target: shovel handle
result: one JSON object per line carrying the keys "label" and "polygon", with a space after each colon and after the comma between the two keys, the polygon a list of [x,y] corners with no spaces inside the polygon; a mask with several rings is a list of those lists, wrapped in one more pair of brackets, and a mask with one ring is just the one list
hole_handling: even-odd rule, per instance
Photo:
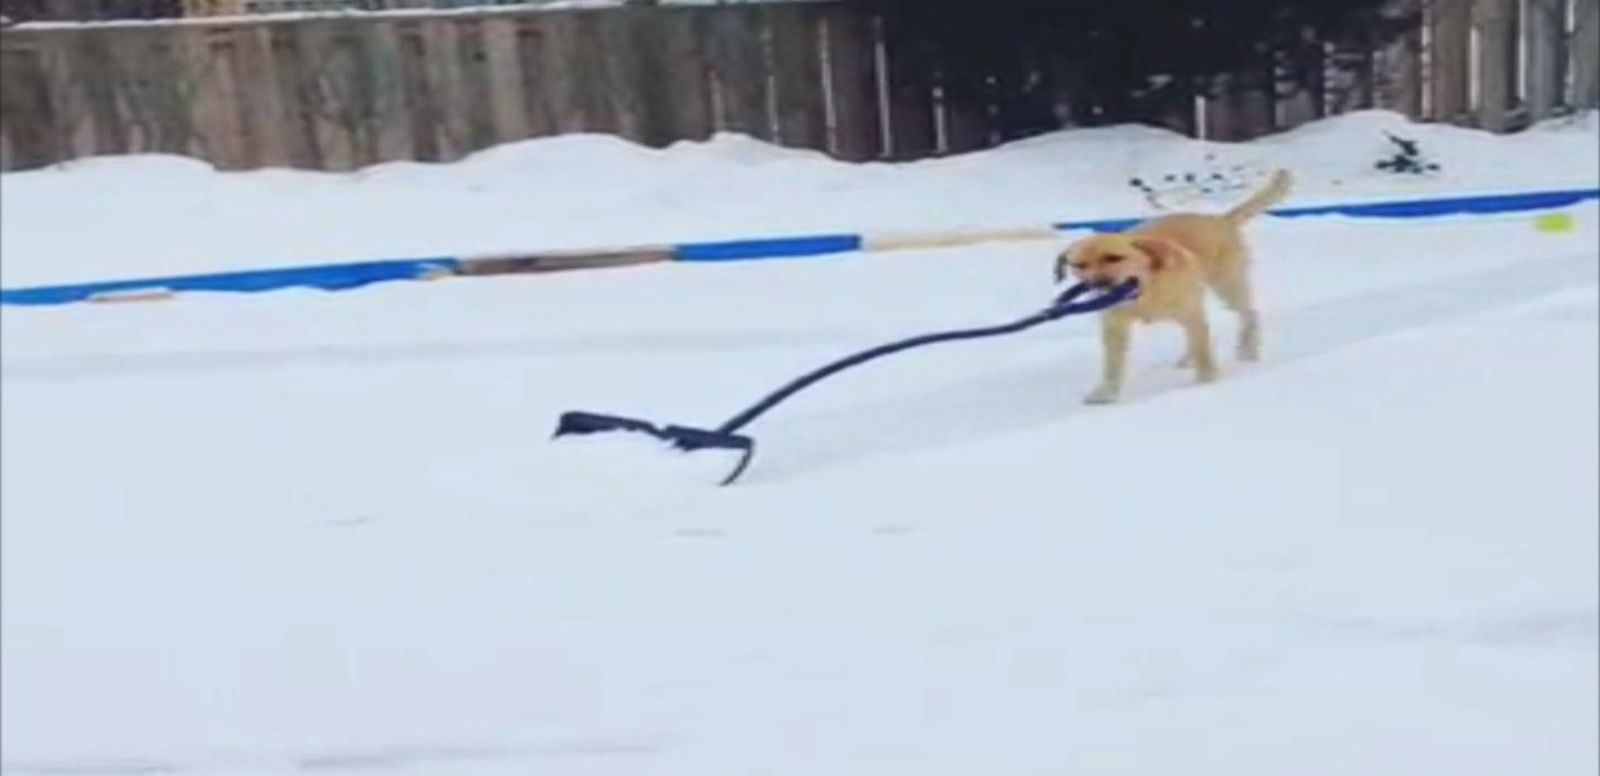
{"label": "shovel handle", "polygon": [[1137,281],[1129,280],[1081,302],[1075,301],[1097,287],[1081,282],[1064,291],[1051,306],[1029,317],[1005,325],[933,333],[886,344],[853,354],[820,367],[793,380],[725,422],[717,429],[719,433],[729,434],[734,433],[794,394],[832,375],[863,363],[912,348],[943,342],[981,338],[1014,333],[1070,315],[1100,311],[1124,302],[1137,293]]}

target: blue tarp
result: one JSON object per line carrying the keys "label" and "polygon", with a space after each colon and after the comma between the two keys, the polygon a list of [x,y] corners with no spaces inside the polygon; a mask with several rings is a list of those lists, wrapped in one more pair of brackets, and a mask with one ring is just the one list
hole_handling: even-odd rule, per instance
{"label": "blue tarp", "polygon": [[[455,272],[462,262],[454,257],[440,257],[326,265],[0,290],[0,305],[47,305],[81,301],[100,294],[146,290],[256,292],[299,286],[335,291],[386,281],[415,279],[438,272]],[[1271,215],[1282,217],[1338,215],[1361,218],[1415,218],[1469,214],[1497,214],[1561,208],[1600,197],[1600,188],[1557,191],[1486,195],[1403,201],[1326,205],[1270,210]],[[855,252],[863,248],[864,238],[860,235],[836,234],[682,244],[674,247],[674,261],[710,262],[803,257]],[[1117,231],[1131,227],[1140,220],[1124,218],[1057,223],[1054,228]]]}

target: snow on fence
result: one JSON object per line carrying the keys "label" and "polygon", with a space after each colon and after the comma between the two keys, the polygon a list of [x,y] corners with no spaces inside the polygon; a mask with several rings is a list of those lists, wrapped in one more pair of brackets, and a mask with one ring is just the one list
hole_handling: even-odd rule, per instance
{"label": "snow on fence", "polygon": [[[232,170],[276,165],[341,171],[387,160],[448,161],[497,143],[570,132],[605,132],[656,147],[725,130],[849,159],[909,159],[989,147],[1014,135],[997,103],[947,99],[935,67],[912,67],[880,19],[847,1],[747,5],[560,8],[510,7],[19,24],[0,32],[0,170],[21,170],[88,155],[151,152],[188,154]],[[1416,117],[1507,130],[1571,107],[1600,106],[1596,53],[1600,48],[1600,0],[1392,0],[1395,15],[1421,10],[1423,23],[1401,41],[1381,48],[1363,40],[1324,40],[1312,35],[1296,49],[1266,59],[1323,64],[1306,89],[1282,92],[1282,72],[1271,65],[1219,79],[1219,96],[1202,100],[1183,93],[1155,107],[1083,93],[1050,96],[1104,122],[1142,121],[1216,139],[1246,139],[1346,110],[1383,106]],[[1026,83],[1030,72],[993,73],[996,83]]]}

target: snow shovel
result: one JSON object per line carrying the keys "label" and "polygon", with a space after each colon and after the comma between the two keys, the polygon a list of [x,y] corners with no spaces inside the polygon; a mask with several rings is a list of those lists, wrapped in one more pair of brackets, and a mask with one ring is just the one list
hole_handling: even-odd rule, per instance
{"label": "snow shovel", "polygon": [[[754,453],[755,440],[739,431],[784,400],[829,376],[871,360],[905,350],[935,343],[988,337],[1014,333],[1067,316],[1104,310],[1128,300],[1137,293],[1137,281],[1129,280],[1111,287],[1079,283],[1066,290],[1047,308],[1026,318],[1004,325],[933,333],[878,346],[829,363],[795,379],[713,429],[671,425],[659,425],[640,419],[570,410],[560,416],[554,437],[619,431],[645,434],[664,441],[685,452],[719,449],[742,453],[735,467],[720,484],[726,486],[738,479],[748,466]],[[1098,293],[1080,301],[1090,290]]]}

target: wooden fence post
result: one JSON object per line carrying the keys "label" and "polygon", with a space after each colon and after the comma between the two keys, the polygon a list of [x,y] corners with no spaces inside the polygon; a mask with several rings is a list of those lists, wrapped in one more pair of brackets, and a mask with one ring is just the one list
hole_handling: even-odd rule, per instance
{"label": "wooden fence post", "polygon": [[701,27],[696,19],[706,10],[686,7],[638,8],[641,23],[635,30],[635,44],[641,48],[643,69],[638,76],[644,84],[643,96],[652,125],[650,142],[654,145],[666,145],[678,140],[703,141],[711,136],[713,127],[704,43],[697,33]]}
{"label": "wooden fence post", "polygon": [[1473,24],[1478,33],[1479,47],[1478,55],[1479,89],[1477,112],[1477,123],[1485,129],[1496,132],[1509,130],[1516,101],[1517,67],[1517,49],[1516,26],[1518,15],[1517,0],[1475,0],[1473,8]]}
{"label": "wooden fence post", "polygon": [[830,4],[826,7],[828,36],[831,94],[835,124],[832,150],[835,155],[845,160],[860,161],[875,159],[882,154],[882,117],[880,113],[876,54],[877,48],[874,19],[858,7],[841,4]]}
{"label": "wooden fence post", "polygon": [[915,159],[931,155],[936,149],[936,134],[932,93],[934,64],[926,43],[902,39],[891,30],[886,30],[885,41],[887,56],[889,95],[888,99],[891,154],[895,159]]}
{"label": "wooden fence post", "polygon": [[116,30],[105,28],[85,30],[74,46],[70,41],[72,77],[83,93],[94,140],[93,145],[88,151],[97,154],[120,154],[129,151],[124,119],[119,103],[114,75],[117,67],[115,43],[118,37]]}
{"label": "wooden fence post", "polygon": [[58,121],[45,59],[39,48],[41,42],[35,39],[0,52],[0,66],[6,75],[0,82],[0,113],[15,169],[26,170],[45,166],[68,158],[60,137],[55,131]]}
{"label": "wooden fence post", "polygon": [[[1297,39],[1276,52],[1271,79],[1274,83],[1273,96],[1276,128],[1289,129],[1325,116],[1326,83],[1325,76],[1327,63],[1322,41],[1318,30],[1308,27],[1302,29]],[[1285,76],[1292,76],[1295,80],[1285,80]]]}
{"label": "wooden fence post", "polygon": [[822,16],[815,6],[810,4],[768,5],[765,10],[772,39],[772,71],[778,109],[779,140],[786,146],[821,150],[827,148],[827,138],[825,97],[821,76],[821,50],[820,45]]}
{"label": "wooden fence post", "polygon": [[939,59],[941,64],[934,78],[940,91],[939,109],[943,119],[944,152],[948,154],[968,152],[986,147],[990,144],[994,106],[993,86],[988,81],[988,75],[983,77],[983,85],[974,89],[958,89],[953,86],[954,80],[950,78],[946,56],[941,52]]}
{"label": "wooden fence post", "polygon": [[1527,101],[1530,119],[1536,121],[1553,116],[1564,101],[1566,75],[1565,0],[1527,0],[1527,25],[1525,31],[1527,66]]}
{"label": "wooden fence post", "polygon": [[1273,96],[1270,87],[1271,71],[1264,67],[1257,72],[1246,71],[1218,77],[1214,92],[1215,96],[1207,98],[1205,136],[1208,140],[1231,141],[1243,141],[1270,133],[1276,126]]}
{"label": "wooden fence post", "polygon": [[1465,123],[1470,121],[1470,37],[1473,0],[1430,0],[1431,64],[1429,69],[1431,105],[1430,119],[1452,123]]}
{"label": "wooden fence post", "polygon": [[718,130],[743,133],[762,140],[772,140],[775,134],[767,110],[770,88],[764,49],[765,24],[759,8],[748,6],[719,7],[702,18],[704,26],[700,33],[706,41]]}
{"label": "wooden fence post", "polygon": [[1407,24],[1408,28],[1376,54],[1375,75],[1377,80],[1376,103],[1378,107],[1396,111],[1414,119],[1422,119],[1421,16],[1421,0],[1388,0],[1381,12],[1381,17],[1388,22]]}
{"label": "wooden fence post", "polygon": [[1574,9],[1576,13],[1575,27],[1571,40],[1571,65],[1573,81],[1572,106],[1579,108],[1600,108],[1600,0],[1576,0]]}

